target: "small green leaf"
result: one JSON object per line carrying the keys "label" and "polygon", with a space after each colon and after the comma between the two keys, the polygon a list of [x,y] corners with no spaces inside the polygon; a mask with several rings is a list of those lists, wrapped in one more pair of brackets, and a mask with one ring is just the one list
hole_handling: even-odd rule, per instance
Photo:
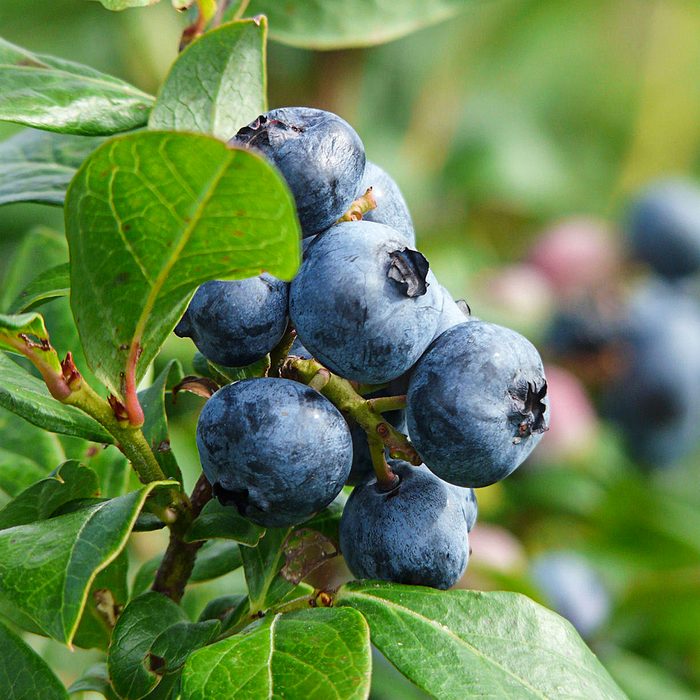
{"label": "small green leaf", "polygon": [[0,120],[10,121],[51,131],[83,135],[107,135],[140,127],[146,123],[153,98],[125,82],[85,66],[58,58],[32,53],[0,38]]}
{"label": "small green leaf", "polygon": [[146,663],[146,657],[151,646],[162,631],[179,622],[186,622],[187,618],[183,609],[163,594],[155,592],[147,592],[131,601],[122,612],[114,629],[109,649],[108,670],[112,685],[119,697],[128,700],[137,700],[144,697],[158,685],[161,677],[149,669]]}
{"label": "small green leaf", "polygon": [[172,386],[178,383],[183,377],[183,370],[178,360],[171,360],[162,371],[150,387],[137,394],[144,413],[144,423],[142,430],[151,447],[156,458],[166,476],[182,482],[182,474],[172,451],[170,443],[165,404],[165,398],[166,386]]}
{"label": "small green leaf", "polygon": [[182,667],[190,654],[196,650],[209,644],[218,634],[221,628],[221,622],[217,620],[207,620],[196,623],[186,622],[179,622],[169,627],[157,637],[150,649],[151,660],[151,669],[161,675],[174,672]]}
{"label": "small green leaf", "polygon": [[213,135],[225,141],[231,139],[238,130],[266,110],[266,73],[265,60],[267,20],[263,17],[257,19],[243,20],[227,24],[205,33],[186,48],[174,63],[152,110],[148,126],[153,129],[199,132]]}
{"label": "small green leaf", "polygon": [[262,158],[248,151],[230,149],[212,137],[185,133],[145,132],[112,139],[94,152],[82,166],[67,193],[66,226],[71,258],[71,303],[88,363],[114,394],[123,396],[123,377],[135,386],[186,308],[189,299],[198,285],[209,279],[245,278],[265,271],[288,280],[298,269],[300,236],[293,199],[281,177]]}
{"label": "small green leaf", "polygon": [[130,477],[133,473],[125,456],[114,447],[108,447],[104,449],[100,449],[88,459],[88,464],[98,475],[100,486],[100,491],[103,497],[112,498],[123,495],[128,491]]}
{"label": "small green leaf", "polygon": [[218,697],[234,697],[238,700],[258,700],[262,698],[288,698],[292,700],[346,700],[367,698],[369,693],[371,660],[367,623],[359,613],[344,614],[350,610],[322,608],[268,617],[239,634],[204,648],[191,655],[185,666],[182,677],[182,700],[207,700]]}
{"label": "small green leaf", "polygon": [[205,544],[198,552],[190,580],[194,582],[204,582],[225,575],[243,565],[239,547],[236,543],[223,541],[212,541]]}
{"label": "small green leaf", "polygon": [[97,0],[107,9],[113,11],[121,11],[127,9],[139,7],[144,7],[156,4],[161,0]]}
{"label": "small green leaf", "polygon": [[200,514],[192,524],[184,537],[185,541],[190,542],[215,538],[230,539],[248,546],[255,546],[264,535],[265,529],[242,517],[235,508],[228,506],[222,506],[217,500],[213,499],[206,504]]}
{"label": "small green leaf", "polygon": [[97,692],[104,696],[107,700],[119,700],[110,685],[107,671],[107,667],[105,663],[97,663],[84,671],[83,675],[68,688],[68,694],[73,694],[91,691]]}
{"label": "small green leaf", "polygon": [[2,165],[0,172],[0,205],[18,202],[34,202],[62,206],[68,185],[82,162],[104,140],[100,138],[58,134],[31,129],[26,129],[0,143],[0,161]]}
{"label": "small green leaf", "polygon": [[0,351],[0,405],[37,426],[49,431],[74,436],[101,443],[108,444],[113,442],[113,438],[92,418],[75,407],[61,403],[50,395],[44,382],[30,374]]}
{"label": "small green leaf", "polygon": [[27,285],[13,302],[10,310],[14,313],[21,313],[29,311],[52,299],[68,296],[70,289],[70,275],[68,263],[63,263],[48,269],[41,273]]}
{"label": "small green leaf", "polygon": [[235,595],[226,595],[210,600],[200,614],[199,621],[211,620],[215,619],[222,622],[224,631],[228,627],[227,622],[247,601],[247,596],[242,594]]}
{"label": "small green leaf", "polygon": [[46,634],[69,645],[73,638],[85,605],[88,592],[97,574],[118,556],[125,545],[132,527],[149,494],[160,485],[169,485],[173,482],[154,482],[133,493],[53,518],[0,531],[0,598],[33,619]]}
{"label": "small green leaf", "polygon": [[346,491],[342,491],[332,503],[312,518],[298,526],[298,529],[309,529],[320,533],[334,542],[339,543],[339,525],[343,510],[348,497]]}
{"label": "small green leaf", "polygon": [[293,528],[270,528],[265,531],[265,535],[255,547],[240,547],[251,606],[253,612],[266,610],[268,606],[282,598],[294,588],[294,584],[286,580],[280,573],[285,563],[283,546]]}
{"label": "small green leaf", "polygon": [[473,0],[403,0],[399,2],[382,2],[377,0],[296,0],[281,2],[277,0],[252,0],[247,10],[248,15],[266,14],[270,23],[270,35],[272,39],[294,46],[324,50],[368,46],[384,43],[454,16],[474,4]]}
{"label": "small green leaf", "polygon": [[68,501],[98,495],[98,476],[90,469],[81,465],[76,460],[70,460],[59,466],[52,475],[32,485],[21,493],[0,511],[0,530],[49,518],[53,512]]}
{"label": "small green leaf", "polygon": [[14,315],[0,315],[0,348],[11,352],[24,354],[24,350],[34,350],[42,359],[48,368],[61,375],[61,365],[55,350],[51,347],[47,330],[45,326],[43,317],[37,313],[26,313]]}
{"label": "small green leaf", "polygon": [[0,696],[5,700],[67,700],[68,695],[64,687],[48,666],[22,639],[0,623]]}
{"label": "small green leaf", "polygon": [[571,698],[622,699],[626,697],[568,622],[554,613],[519,594],[501,592],[485,593],[467,590],[439,591],[428,588],[377,582],[354,582],[341,587],[334,602],[338,606],[350,606],[362,613],[369,623],[373,643],[406,676],[420,687],[439,698],[461,700],[468,697]]}

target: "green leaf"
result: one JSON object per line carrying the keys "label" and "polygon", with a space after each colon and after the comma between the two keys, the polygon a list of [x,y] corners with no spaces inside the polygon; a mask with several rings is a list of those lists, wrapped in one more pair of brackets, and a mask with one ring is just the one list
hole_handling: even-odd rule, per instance
{"label": "green leaf", "polygon": [[107,671],[107,667],[105,663],[97,663],[86,670],[81,677],[72,684],[68,689],[69,694],[81,693],[91,691],[97,692],[101,694],[108,700],[119,700],[110,685]]}
{"label": "green leaf", "polygon": [[348,495],[345,491],[341,492],[332,503],[312,518],[298,526],[298,529],[310,529],[320,533],[334,542],[339,543],[339,525],[342,514]]}
{"label": "green leaf", "polygon": [[198,620],[201,621],[217,619],[223,623],[226,630],[226,623],[235,612],[243,605],[247,602],[247,596],[242,594],[235,595],[227,595],[216,598],[208,602],[200,614]]}
{"label": "green leaf", "polygon": [[70,289],[70,275],[68,263],[63,263],[46,270],[41,273],[25,287],[11,305],[11,313],[21,313],[26,312],[52,299],[68,296]]}
{"label": "green leaf", "polygon": [[0,531],[0,597],[7,603],[15,606],[34,621],[47,635],[68,644],[72,641],[85,606],[87,594],[97,574],[117,557],[124,547],[132,527],[149,494],[160,485],[170,485],[172,482],[154,482],[133,493],[53,518]]}
{"label": "green leaf", "polygon": [[[49,433],[30,423],[14,413],[4,408],[0,408],[0,444],[4,450],[30,459],[40,467],[42,471],[41,476],[45,476],[58,464],[66,459],[65,451],[57,435]],[[6,355],[0,352],[0,378],[4,378],[2,359],[11,361]],[[29,482],[23,482],[20,490],[32,483],[35,479]],[[2,379],[0,379],[0,390],[2,385]],[[17,491],[9,495],[16,495]]]}
{"label": "green leaf", "polygon": [[49,369],[59,374],[62,372],[61,365],[55,350],[51,347],[47,330],[45,326],[43,317],[37,313],[27,313],[14,315],[0,315],[0,348],[15,353],[23,353],[25,348],[34,349],[40,356]]}
{"label": "green leaf", "polygon": [[12,302],[27,284],[40,272],[59,263],[66,262],[68,258],[67,243],[63,234],[43,226],[39,226],[29,230],[20,240],[4,272],[3,283],[0,289],[0,310],[4,311],[9,309]]}
{"label": "green leaf", "polygon": [[48,666],[22,639],[0,623],[0,696],[5,700],[67,700],[67,693],[64,687]]}
{"label": "green leaf", "polygon": [[500,592],[485,593],[467,590],[439,591],[428,588],[377,582],[354,582],[341,587],[335,600],[336,606],[350,606],[362,613],[369,623],[373,643],[406,676],[420,687],[439,698],[462,700],[469,697],[567,698],[625,699],[625,695],[567,621],[520,594]]}
{"label": "green leaf", "polygon": [[119,11],[132,8],[150,6],[158,3],[161,0],[97,0],[107,9],[113,11]]}
{"label": "green leaf", "polygon": [[91,587],[86,600],[86,605],[73,641],[74,645],[83,648],[95,648],[106,651],[110,641],[113,626],[120,610],[124,607],[129,600],[127,578],[129,559],[127,551],[123,550],[107,567],[98,573]]}
{"label": "green leaf", "polygon": [[379,0],[296,0],[291,2],[275,0],[252,0],[247,11],[248,15],[266,14],[270,23],[270,38],[294,46],[324,50],[368,46],[384,43],[454,16],[474,4],[471,0],[404,0],[400,2],[384,2]]}
{"label": "green leaf", "polygon": [[113,687],[119,697],[129,700],[137,700],[145,696],[157,686],[161,677],[149,670],[145,662],[149,649],[161,632],[174,624],[188,621],[183,609],[163,594],[155,592],[147,592],[131,601],[122,612],[114,629],[109,649],[108,670]]}
{"label": "green leaf", "polygon": [[280,572],[285,563],[283,545],[293,528],[270,528],[265,531],[265,535],[255,547],[240,547],[251,606],[253,612],[265,610],[268,606],[282,598],[294,588],[294,584],[283,578]]}
{"label": "green leaf", "polygon": [[151,669],[161,675],[174,672],[182,667],[192,652],[209,644],[218,634],[221,628],[221,622],[217,620],[207,620],[196,623],[186,622],[179,622],[169,627],[157,637],[150,649],[151,661]]}
{"label": "green leaf", "polygon": [[194,582],[204,582],[222,576],[242,566],[242,560],[239,546],[232,542],[213,541],[204,545],[198,552],[190,580]]}
{"label": "green leaf", "polygon": [[153,98],[125,82],[85,66],[53,57],[32,53],[0,38],[0,120],[10,121],[46,130],[83,135],[107,135],[140,127],[146,123]]}
{"label": "green leaf", "polygon": [[300,236],[293,199],[281,177],[260,157],[248,151],[230,149],[212,137],[180,133],[146,132],[112,139],[92,154],[77,173],[67,195],[66,226],[71,258],[71,302],[88,363],[114,394],[122,396],[122,377],[135,386],[184,311],[195,288],[207,279],[245,278],[264,271],[289,280],[298,269]]}
{"label": "green leaf", "polygon": [[0,143],[0,205],[18,202],[34,202],[62,206],[69,183],[82,162],[104,140],[99,138],[49,133],[28,128]]}
{"label": "green leaf", "polygon": [[183,377],[182,365],[176,360],[171,360],[154,381],[152,385],[138,394],[139,400],[144,413],[144,423],[142,430],[152,449],[156,459],[167,477],[182,482],[182,474],[172,451],[170,443],[165,403],[166,386],[172,386],[178,383]]}
{"label": "green leaf", "polygon": [[47,471],[41,467],[34,461],[28,458],[10,451],[0,448],[0,489],[13,498],[36,481],[44,477]]}
{"label": "green leaf", "polygon": [[[242,560],[238,545],[231,542],[210,541],[204,544],[198,552],[190,579],[194,583],[208,581],[226,574],[242,566]],[[152,585],[163,555],[158,555],[142,564],[134,578],[132,589],[132,596],[140,595]]]}
{"label": "green leaf", "polygon": [[35,483],[20,494],[0,511],[0,529],[21,525],[49,518],[54,511],[64,504],[75,499],[95,496],[98,492],[98,484],[97,475],[90,469],[81,465],[76,460],[70,460],[59,466],[51,476]]}
{"label": "green leaf", "polygon": [[343,609],[321,608],[268,617],[239,634],[195,652],[187,661],[182,676],[182,700],[207,700],[218,697],[234,697],[240,700],[267,698],[288,698],[292,700],[326,700],[333,697],[342,700],[366,698],[369,692],[371,661],[367,624],[359,613]]}
{"label": "green leaf", "polygon": [[50,395],[45,384],[18,365],[0,351],[0,405],[37,426],[49,431],[78,437],[97,442],[108,444],[113,442],[113,438],[95,420],[75,407],[59,402]]}
{"label": "green leaf", "polygon": [[207,32],[187,47],[174,63],[152,110],[148,126],[153,129],[199,132],[213,135],[225,141],[231,139],[239,129],[267,110],[266,97],[266,72],[265,61],[267,20],[262,17],[229,23]]}
{"label": "green leaf", "polygon": [[100,491],[103,497],[112,498],[123,495],[128,491],[130,477],[133,473],[125,456],[114,447],[108,447],[104,449],[100,449],[88,459],[88,464],[98,475],[100,486]]}
{"label": "green leaf", "polygon": [[185,541],[190,542],[215,538],[230,539],[248,546],[255,546],[264,535],[265,529],[242,517],[235,508],[221,505],[217,500],[213,499],[205,505],[200,514],[195,520],[185,534]]}

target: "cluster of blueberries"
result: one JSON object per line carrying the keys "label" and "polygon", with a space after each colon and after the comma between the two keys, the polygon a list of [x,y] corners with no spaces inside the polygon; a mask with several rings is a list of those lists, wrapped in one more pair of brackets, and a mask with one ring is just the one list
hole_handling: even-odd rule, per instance
{"label": "cluster of blueberries", "polygon": [[[271,110],[240,130],[229,142],[232,147],[252,149],[276,165],[293,193],[303,234],[304,260],[296,277],[289,285],[266,274],[241,281],[208,281],[197,290],[175,333],[190,338],[210,362],[229,367],[249,366],[280,346],[290,323],[297,335],[289,356],[314,359],[338,376],[376,390],[371,396],[406,395],[406,409],[389,411],[383,418],[408,436],[424,464],[417,466],[386,456],[394,479],[389,485],[375,474],[366,432],[313,387],[278,375],[248,379],[223,386],[206,402],[197,424],[197,443],[203,470],[221,504],[235,506],[244,517],[265,527],[289,527],[304,522],[332,502],[346,484],[354,485],[340,521],[340,548],[353,575],[448,589],[463,575],[469,556],[468,534],[476,520],[477,506],[473,489],[500,481],[518,467],[541,439],[549,418],[547,387],[540,355],[530,342],[514,331],[470,317],[437,281],[424,256],[415,249],[415,234],[409,211],[396,183],[379,167],[366,161],[363,142],[349,124],[336,115],[322,110],[298,107]],[[353,204],[371,194],[374,204],[360,219],[339,221]]]}
{"label": "cluster of blueberries", "polygon": [[633,198],[623,224],[631,260],[642,264],[652,273],[636,284],[637,270],[614,270],[606,287],[562,308],[552,321],[547,346],[558,359],[564,359],[579,368],[589,366],[590,387],[599,395],[602,413],[621,428],[632,458],[651,469],[671,465],[697,449],[700,412],[700,307],[698,303],[698,281],[700,277],[700,188],[690,181],[677,179],[652,182]]}

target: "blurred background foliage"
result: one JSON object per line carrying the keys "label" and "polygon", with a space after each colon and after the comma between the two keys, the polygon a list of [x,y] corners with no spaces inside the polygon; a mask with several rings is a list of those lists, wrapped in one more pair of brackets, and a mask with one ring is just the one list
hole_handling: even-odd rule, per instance
{"label": "blurred background foliage", "polygon": [[[477,316],[510,324],[546,350],[546,328],[557,298],[524,277],[505,274],[526,256],[537,236],[552,224],[571,217],[594,217],[612,244],[624,245],[619,226],[629,197],[649,180],[670,174],[693,177],[700,166],[700,5],[692,0],[493,0],[465,2],[465,10],[453,19],[378,47],[318,52],[269,43],[269,106],[306,104],[335,111],[349,121],[363,138],[369,158],[383,167],[400,183],[415,219],[419,246],[453,296],[466,298]],[[575,551],[597,575],[602,590],[577,592],[582,608],[604,610],[585,636],[631,698],[696,698],[700,692],[700,466],[697,451],[666,470],[642,468],[628,456],[617,430],[592,414],[585,393],[579,404],[562,399],[560,420],[576,438],[562,451],[548,434],[534,457],[506,482],[479,491],[480,520],[473,534],[473,556],[464,586],[518,590],[552,606],[557,602],[532,565],[543,552]],[[174,57],[187,18],[165,3],[115,14],[84,0],[1,0],[0,27],[5,39],[32,50],[78,61],[123,78],[155,95]],[[0,209],[0,295],[7,302],[39,271],[66,258],[60,208],[11,204]],[[184,395],[169,407],[175,451],[190,487],[199,471],[193,427],[202,400]],[[100,656],[97,652],[65,649],[42,638],[30,638],[68,684]],[[185,604],[195,616],[212,596],[240,591],[243,578],[237,572],[194,587]],[[64,299],[44,307],[54,342],[64,352],[78,343]],[[63,438],[43,448],[23,427],[22,438],[36,447],[35,463],[55,459],[55,454],[110,461],[112,448],[97,456],[84,454],[82,445]],[[375,698],[420,698],[419,692],[398,685],[386,663],[376,662]],[[134,534],[132,551],[143,563],[163,549],[163,533]],[[191,372],[192,344],[173,337],[157,362],[156,373],[174,356]],[[10,124],[0,124],[0,139],[17,130]],[[628,267],[624,284],[645,273]],[[11,420],[3,411],[5,435]]]}

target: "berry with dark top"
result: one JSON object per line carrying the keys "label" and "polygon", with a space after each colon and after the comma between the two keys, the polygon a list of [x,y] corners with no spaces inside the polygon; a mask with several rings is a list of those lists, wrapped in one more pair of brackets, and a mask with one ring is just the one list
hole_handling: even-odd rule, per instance
{"label": "berry with dark top", "polygon": [[515,331],[493,324],[475,320],[449,328],[433,342],[412,372],[407,399],[407,424],[412,441],[425,464],[442,479],[459,486],[484,487],[505,478],[521,464],[540,440],[548,424],[548,404],[543,366],[539,354],[531,343]]}
{"label": "berry with dark top", "polygon": [[287,107],[273,110],[259,116],[255,121],[239,130],[229,144],[253,148],[260,152],[281,171],[295,199],[300,223],[305,237],[324,231],[342,216],[356,197],[365,168],[365,155],[363,143],[355,131],[345,120],[330,112],[306,107]]}
{"label": "berry with dark top", "polygon": [[340,223],[322,235],[307,251],[307,256],[290,288],[290,315],[302,343],[316,358],[333,371],[346,378],[368,383],[385,383],[401,375],[415,363],[433,338],[441,314],[443,299],[441,289],[423,256],[410,248],[408,241],[391,227],[366,221]]}

